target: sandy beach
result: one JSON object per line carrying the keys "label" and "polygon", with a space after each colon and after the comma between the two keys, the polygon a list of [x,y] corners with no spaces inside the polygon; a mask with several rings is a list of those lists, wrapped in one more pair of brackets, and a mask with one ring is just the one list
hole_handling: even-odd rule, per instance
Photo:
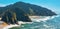
{"label": "sandy beach", "polygon": [[0,24],[0,29],[2,29],[7,26],[9,25],[5,23],[1,23],[3,24]]}

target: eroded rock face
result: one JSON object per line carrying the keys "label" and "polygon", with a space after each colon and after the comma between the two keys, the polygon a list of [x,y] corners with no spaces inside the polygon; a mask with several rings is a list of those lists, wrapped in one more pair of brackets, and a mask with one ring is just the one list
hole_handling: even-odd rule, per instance
{"label": "eroded rock face", "polygon": [[17,24],[19,20],[20,21],[27,22],[31,22],[30,17],[29,19],[28,15],[25,16],[24,12],[18,8],[15,8],[15,10],[12,10],[12,9],[5,12],[3,16],[2,17],[2,21],[6,22],[8,24]]}

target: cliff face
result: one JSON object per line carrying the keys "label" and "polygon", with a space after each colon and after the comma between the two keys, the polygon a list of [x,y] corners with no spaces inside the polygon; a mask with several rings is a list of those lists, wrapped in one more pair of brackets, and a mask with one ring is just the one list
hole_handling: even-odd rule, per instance
{"label": "cliff face", "polygon": [[25,12],[18,8],[13,9],[15,10],[10,9],[12,10],[7,10],[2,17],[2,20],[0,21],[3,21],[7,23],[8,24],[17,24],[19,20],[20,21],[27,22],[32,22],[28,16],[27,14],[25,17],[24,13],[25,15]]}
{"label": "cliff face", "polygon": [[50,16],[57,15],[57,14],[46,8],[39,6],[27,3],[21,2],[16,2],[15,4],[9,5],[5,7],[0,7],[0,16],[2,17],[2,21],[3,21],[9,24],[9,23],[13,24],[18,22],[18,21],[31,22],[30,18],[27,16]]}

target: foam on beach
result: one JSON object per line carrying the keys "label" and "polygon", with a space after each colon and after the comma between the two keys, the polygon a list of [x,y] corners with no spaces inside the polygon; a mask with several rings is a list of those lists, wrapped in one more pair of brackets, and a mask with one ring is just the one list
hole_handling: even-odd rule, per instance
{"label": "foam on beach", "polygon": [[20,26],[15,24],[15,25],[10,24],[12,25],[9,25],[3,28],[4,29],[8,29],[13,27],[17,27]]}
{"label": "foam on beach", "polygon": [[40,16],[38,20],[38,18],[32,18],[30,19],[34,22],[38,22],[45,21],[51,18],[49,15],[48,17],[40,18]]}
{"label": "foam on beach", "polygon": [[[48,20],[55,18],[55,17],[58,17],[58,16],[47,16],[48,17],[40,18],[40,17],[37,17],[37,18],[35,17],[35,18],[31,18],[31,19],[33,22],[41,22],[42,21],[44,22]],[[32,22],[22,22],[22,21],[18,21],[19,25],[16,25],[16,24],[15,25],[12,25],[12,24],[5,27],[3,29],[8,29],[13,27],[19,27],[21,24],[32,23]],[[35,18],[36,18],[36,19]]]}
{"label": "foam on beach", "polygon": [[3,29],[7,29],[15,27],[20,27],[22,23],[23,24],[29,23],[30,22],[26,22],[18,21],[19,25],[16,24],[14,25],[11,24],[4,27]]}
{"label": "foam on beach", "polygon": [[40,16],[36,17],[32,16],[32,18],[30,15],[31,20],[34,22],[39,22],[43,21],[44,22],[48,20],[52,19],[56,17],[59,17],[59,15],[55,16]]}

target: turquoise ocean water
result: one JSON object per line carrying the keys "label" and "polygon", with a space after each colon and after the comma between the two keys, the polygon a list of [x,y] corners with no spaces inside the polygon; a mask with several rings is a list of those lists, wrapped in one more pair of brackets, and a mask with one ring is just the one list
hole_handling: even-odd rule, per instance
{"label": "turquoise ocean water", "polygon": [[23,24],[18,28],[21,29],[60,29],[60,16],[59,15],[55,17],[51,19],[51,18],[48,20],[44,22],[43,21],[39,22],[35,22],[31,23]]}

